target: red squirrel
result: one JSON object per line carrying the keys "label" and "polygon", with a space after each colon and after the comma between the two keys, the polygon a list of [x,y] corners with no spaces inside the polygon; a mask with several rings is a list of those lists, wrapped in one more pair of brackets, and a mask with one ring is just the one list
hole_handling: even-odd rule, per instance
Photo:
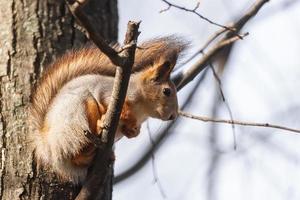
{"label": "red squirrel", "polygon": [[[103,53],[97,48],[92,46],[68,52],[48,66],[38,83],[32,95],[30,110],[31,121],[34,129],[32,136],[33,146],[38,164],[49,166],[64,180],[80,184],[85,178],[89,167],[95,155],[95,147],[85,135],[85,131],[95,134],[101,133],[101,124],[104,118],[111,96],[114,78],[115,67]],[[187,43],[175,36],[168,36],[154,39],[142,43],[136,51],[135,61],[129,83],[128,90],[116,134],[115,141],[124,135],[129,138],[136,137],[140,131],[141,124],[149,117],[165,120],[172,120],[176,118],[178,106],[175,84],[170,79],[170,74],[183,50],[187,48]]]}

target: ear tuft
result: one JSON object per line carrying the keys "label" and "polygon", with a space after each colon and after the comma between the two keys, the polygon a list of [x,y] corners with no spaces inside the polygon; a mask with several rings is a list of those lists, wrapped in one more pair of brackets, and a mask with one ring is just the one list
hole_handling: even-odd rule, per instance
{"label": "ear tuft", "polygon": [[141,47],[136,50],[135,58],[134,71],[138,72],[143,70],[149,66],[154,66],[150,64],[152,63],[156,63],[160,60],[168,60],[171,64],[175,63],[188,48],[190,43],[187,40],[180,36],[176,35],[171,35],[167,36],[154,38],[142,43],[143,44],[141,44],[137,46]]}
{"label": "ear tuft", "polygon": [[155,80],[158,81],[168,80],[170,78],[170,74],[173,68],[174,64],[172,66],[172,64],[169,60],[165,60],[161,63],[158,63],[156,67],[155,68]]}

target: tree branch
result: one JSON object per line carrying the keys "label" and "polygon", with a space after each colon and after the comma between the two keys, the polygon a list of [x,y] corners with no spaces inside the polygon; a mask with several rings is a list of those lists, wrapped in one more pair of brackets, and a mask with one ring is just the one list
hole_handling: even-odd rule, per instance
{"label": "tree branch", "polygon": [[205,49],[216,39],[221,35],[227,31],[226,29],[220,29],[220,30],[216,32],[212,35],[209,38],[202,47],[198,50],[191,56],[185,61],[181,64],[179,68],[182,66],[183,66],[188,63],[192,60],[198,55],[202,53],[204,53]]}
{"label": "tree branch", "polygon": [[97,153],[95,157],[94,162],[88,174],[87,179],[76,199],[80,200],[85,199],[97,199],[101,198],[104,194],[104,185],[107,184],[108,179],[107,175],[110,167],[112,167],[113,160],[111,160],[112,152],[112,146],[114,142],[115,134],[119,120],[120,115],[122,108],[126,95],[128,85],[132,67],[134,62],[134,58],[136,46],[136,41],[139,34],[138,29],[139,23],[129,21],[127,31],[124,43],[124,45],[131,45],[131,47],[128,47],[122,51],[120,56],[124,60],[123,65],[117,67],[113,90],[112,95],[112,100],[108,107],[108,110],[104,121],[103,130],[101,135],[102,139],[105,143],[104,149],[100,148],[97,149]]}
{"label": "tree branch", "polygon": [[[156,184],[163,199],[166,199],[167,197],[166,193],[163,188],[160,180],[157,173],[156,161],[154,153],[156,152],[151,152],[152,168],[153,176],[154,180],[154,184]],[[149,121],[147,121],[147,130],[150,142],[153,148],[155,145],[155,143],[153,138],[151,132],[149,125]]]}
{"label": "tree branch", "polygon": [[[203,54],[203,57],[190,67],[188,70],[178,73],[173,79],[178,91],[183,88],[186,84],[193,80],[202,70],[206,68],[213,59],[224,47],[228,46],[236,41],[240,39],[237,35],[227,39],[223,39],[211,48],[207,53]],[[248,33],[244,33],[246,34],[240,36],[244,37],[248,35]]]}
{"label": "tree branch", "polygon": [[87,37],[94,42],[97,47],[106,55],[107,55],[113,64],[117,66],[121,66],[124,61],[118,54],[118,52],[116,51],[109,45],[106,42],[99,33],[100,32],[97,32],[88,16],[82,11],[83,7],[87,4],[88,0],[65,0],[72,14],[80,25],[85,29]]}
{"label": "tree branch", "polygon": [[[228,102],[227,101],[224,94],[222,87],[222,83],[221,80],[212,63],[209,63],[211,71],[212,69],[213,75],[218,85],[219,90],[220,92],[221,98],[229,114],[230,118],[230,120],[234,120],[233,118],[233,114]],[[236,150],[237,146],[236,137],[235,124],[232,124],[232,131],[234,143],[234,150]],[[223,72],[224,70],[225,65],[223,65],[221,70],[220,69],[218,70]],[[226,54],[227,55],[227,59],[230,54]]]}
{"label": "tree branch", "polygon": [[199,8],[200,3],[199,1],[193,9],[189,9],[185,7],[180,6],[169,2],[170,1],[165,0],[161,0],[169,6],[167,8],[160,11],[160,13],[168,11],[168,10],[172,7],[188,12],[193,13],[202,19],[213,25],[217,26],[229,31],[234,32],[238,37],[238,35],[235,28],[233,27],[223,25],[213,21],[202,15],[198,12],[197,11],[198,7]]}
{"label": "tree branch", "polygon": [[[238,21],[233,24],[233,27],[237,30],[235,31],[240,31],[243,27],[251,18],[255,16],[265,3],[269,2],[271,0],[256,0],[256,3],[241,17]],[[229,32],[226,37],[228,38],[232,36],[232,33]]]}
{"label": "tree branch", "polygon": [[114,142],[115,134],[122,108],[126,95],[128,85],[132,67],[134,62],[136,43],[139,33],[138,29],[140,22],[128,22],[127,31],[124,42],[124,48],[120,53],[116,51],[108,45],[98,32],[94,29],[94,25],[90,21],[87,15],[82,10],[83,6],[88,2],[85,0],[76,1],[72,0],[66,0],[67,3],[73,15],[78,21],[82,27],[86,30],[88,36],[97,46],[111,61],[111,62],[117,66],[114,84],[112,94],[112,100],[109,105],[103,124],[103,130],[101,134],[101,138],[103,143],[103,148],[98,148],[92,165],[89,170],[85,183],[82,187],[80,192],[76,198],[77,200],[94,199],[110,199],[112,194],[105,194],[107,186],[112,184],[111,178],[113,175],[109,172],[112,172],[113,159],[112,146]]}
{"label": "tree branch", "polygon": [[[233,36],[236,34],[231,31],[226,34],[223,39],[222,39],[218,42],[199,60],[186,71],[182,71],[174,76],[174,81],[179,91],[182,88],[188,83],[194,79],[202,70],[208,66],[208,65],[222,49],[231,45],[237,40],[240,38],[237,36]],[[248,21],[261,9],[263,5],[269,1],[270,0],[257,0],[255,4],[238,20],[230,27],[234,27],[237,32],[239,32]],[[219,31],[211,38],[213,39],[217,37],[223,31]],[[244,34],[244,36],[246,35],[248,34]]]}
{"label": "tree branch", "polygon": [[243,121],[234,120],[216,119],[204,116],[197,116],[183,111],[179,111],[179,115],[180,115],[184,117],[199,120],[205,122],[221,123],[226,124],[231,124],[243,126],[248,126],[261,127],[278,129],[292,132],[299,133],[300,133],[300,131],[299,129],[295,129],[279,125],[272,124],[268,123],[247,122]]}

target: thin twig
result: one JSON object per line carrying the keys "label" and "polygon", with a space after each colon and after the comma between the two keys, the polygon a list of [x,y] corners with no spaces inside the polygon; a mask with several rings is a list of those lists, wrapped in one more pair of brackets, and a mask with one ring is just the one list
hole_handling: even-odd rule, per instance
{"label": "thin twig", "polygon": [[[226,107],[226,108],[228,111],[230,118],[230,120],[234,121],[233,114],[231,109],[227,101],[226,100],[222,87],[222,83],[220,78],[215,70],[215,69],[212,63],[209,64],[214,76],[214,77],[218,84],[218,86],[222,100]],[[232,124],[232,130],[233,138],[234,150],[236,150],[237,146],[236,136],[235,125],[236,124]]]}
{"label": "thin twig", "polygon": [[203,46],[198,52],[200,53],[204,52],[207,47],[216,39],[221,35],[227,31],[226,29],[220,29],[220,30],[214,33],[207,41]]}
{"label": "thin twig", "polygon": [[197,116],[183,111],[179,111],[179,115],[183,116],[184,117],[199,120],[205,122],[221,123],[226,124],[232,124],[244,126],[248,126],[261,127],[278,129],[287,131],[291,132],[300,133],[300,129],[295,129],[279,125],[278,125],[267,123],[248,122],[236,120],[218,119],[216,119],[204,116]]}
{"label": "thin twig", "polygon": [[184,66],[192,60],[197,56],[200,54],[204,53],[204,52],[209,45],[221,35],[227,31],[226,29],[222,28],[211,36],[209,38],[202,47],[198,50],[191,56],[188,59],[181,63],[179,67],[176,67],[176,70],[178,70]]}
{"label": "thin twig", "polygon": [[[240,31],[249,20],[254,17],[257,13],[262,7],[265,3],[269,2],[271,0],[256,0],[256,4],[255,2],[250,9],[237,21],[231,26],[236,28],[236,31]],[[226,36],[226,38],[228,38],[232,37],[233,34],[230,32],[228,32]]]}
{"label": "thin twig", "polygon": [[214,67],[212,63],[209,63],[209,66],[213,73],[213,75],[215,79],[218,84],[218,86],[223,103],[224,101],[225,103],[225,98],[222,88],[222,84],[221,80]]}
{"label": "thin twig", "polygon": [[[193,9],[189,9],[175,4],[171,3],[170,2],[166,0],[161,0],[169,6],[167,8],[160,11],[160,13],[168,11],[171,7],[172,7],[188,12],[193,13],[202,19],[208,22],[209,23],[214,25],[225,29],[232,32],[236,32],[235,28],[233,27],[226,26],[213,21],[202,15],[198,12],[196,11],[198,8],[200,4],[198,1],[196,5]],[[238,35],[237,32],[236,34]]]}
{"label": "thin twig", "polygon": [[168,11],[171,7],[172,7],[188,12],[196,14],[197,16],[211,24],[215,25],[216,26],[220,27],[226,31],[230,31],[231,33],[235,35],[241,39],[243,39],[243,38],[238,32],[234,26],[229,26],[223,25],[213,21],[202,15],[198,12],[196,11],[198,8],[200,4],[200,2],[197,2],[196,6],[192,9],[190,9],[177,5],[173,4],[166,0],[161,0],[165,3],[169,5],[168,6],[167,8],[160,11],[160,13]]}
{"label": "thin twig", "polygon": [[[186,84],[193,80],[211,61],[217,54],[217,53],[225,47],[235,42],[235,41],[239,40],[239,37],[235,36],[234,36],[230,38],[219,42],[214,46],[205,54],[204,54],[202,58],[193,65],[187,70],[180,73],[176,75],[173,79],[178,91],[183,88]],[[248,32],[241,36],[244,37],[248,35]]]}
{"label": "thin twig", "polygon": [[[155,182],[157,186],[161,195],[164,199],[167,197],[165,192],[160,181],[158,176],[157,171],[155,160],[155,154],[154,156],[155,151],[151,152],[152,168],[154,180],[154,184]],[[149,125],[149,121],[147,121],[147,130],[150,142],[152,147],[155,145],[154,139],[152,137],[151,131]]]}
{"label": "thin twig", "polygon": [[[194,79],[204,68],[206,68],[209,63],[210,60],[210,63],[219,52],[221,50],[225,47],[229,46],[237,40],[238,39],[234,39],[232,32],[228,32],[222,40],[218,42],[207,52],[205,56],[204,56],[187,70],[176,74],[177,75],[172,78],[173,79],[175,84],[176,84],[178,91],[182,88],[188,83]],[[236,22],[232,24],[232,27],[235,27],[237,32],[241,30],[246,23],[253,17],[254,17],[264,4],[268,2],[270,0],[257,0],[255,4],[243,15]]]}

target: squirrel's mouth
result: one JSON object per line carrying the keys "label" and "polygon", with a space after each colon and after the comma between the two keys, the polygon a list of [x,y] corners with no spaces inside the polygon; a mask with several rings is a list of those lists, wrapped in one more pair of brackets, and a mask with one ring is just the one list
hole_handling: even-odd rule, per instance
{"label": "squirrel's mouth", "polygon": [[178,112],[166,113],[159,113],[158,111],[158,116],[160,117],[156,117],[164,121],[168,121],[176,119],[178,114],[176,113]]}

